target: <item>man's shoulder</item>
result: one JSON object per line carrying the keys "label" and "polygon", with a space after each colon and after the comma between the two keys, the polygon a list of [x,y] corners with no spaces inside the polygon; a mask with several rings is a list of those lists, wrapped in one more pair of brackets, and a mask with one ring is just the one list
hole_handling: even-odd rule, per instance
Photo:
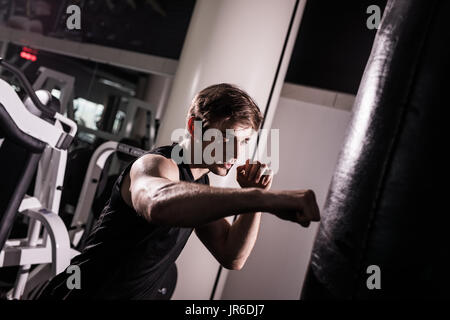
{"label": "man's shoulder", "polygon": [[173,181],[179,181],[179,169],[175,161],[160,154],[150,152],[141,156],[132,163],[128,172],[125,172],[122,185],[120,186],[121,192],[121,196],[128,205],[131,206],[131,200],[130,187],[133,181],[137,182],[142,179],[147,179],[151,177],[160,178],[164,178]]}
{"label": "man's shoulder", "polygon": [[135,161],[132,169],[134,172],[138,172],[145,175],[160,176],[165,177],[169,176],[178,177],[178,167],[175,161],[162,155],[158,154],[151,153],[147,153]]}
{"label": "man's shoulder", "polygon": [[156,147],[147,152],[146,154],[154,154],[163,156],[170,159],[171,157],[173,148],[178,144],[174,143],[171,145],[165,145],[158,147]]}

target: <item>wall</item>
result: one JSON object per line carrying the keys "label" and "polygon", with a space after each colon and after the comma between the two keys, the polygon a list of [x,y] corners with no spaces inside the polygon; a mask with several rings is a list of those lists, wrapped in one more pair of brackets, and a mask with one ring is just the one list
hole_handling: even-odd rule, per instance
{"label": "wall", "polygon": [[[280,167],[272,186],[273,190],[309,188],[315,190],[320,209],[323,206],[334,169],[350,117],[354,96],[293,85],[285,83],[271,127],[280,129]],[[239,271],[229,271],[221,299],[298,299],[305,274],[318,224],[314,223],[307,229],[290,222],[283,221],[269,214],[263,214],[259,235],[253,251],[243,269]]]}

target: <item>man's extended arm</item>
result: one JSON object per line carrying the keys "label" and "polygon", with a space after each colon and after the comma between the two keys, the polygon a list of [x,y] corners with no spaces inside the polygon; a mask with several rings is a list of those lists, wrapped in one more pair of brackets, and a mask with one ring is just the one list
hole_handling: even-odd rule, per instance
{"label": "man's extended arm", "polygon": [[270,212],[283,219],[300,223],[308,221],[316,221],[320,219],[313,192],[309,190],[283,191],[267,191],[256,188],[239,189],[235,188],[221,188],[186,182],[178,181],[173,166],[177,166],[174,162],[161,156],[148,155],[141,158],[134,163],[130,172],[130,187],[132,203],[135,210],[148,220],[156,224],[185,227],[196,227],[228,216],[253,212]]}

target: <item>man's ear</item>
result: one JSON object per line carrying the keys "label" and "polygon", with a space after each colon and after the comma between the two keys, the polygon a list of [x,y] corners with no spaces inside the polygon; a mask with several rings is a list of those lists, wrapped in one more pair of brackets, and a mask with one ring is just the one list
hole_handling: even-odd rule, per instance
{"label": "man's ear", "polygon": [[193,135],[194,137],[194,129],[195,121],[201,121],[202,123],[201,128],[200,128],[202,136],[203,136],[203,120],[197,119],[193,116],[191,116],[188,120],[188,130],[192,137]]}
{"label": "man's ear", "polygon": [[193,135],[194,137],[194,125],[195,117],[191,116],[188,121],[188,130],[192,137]]}

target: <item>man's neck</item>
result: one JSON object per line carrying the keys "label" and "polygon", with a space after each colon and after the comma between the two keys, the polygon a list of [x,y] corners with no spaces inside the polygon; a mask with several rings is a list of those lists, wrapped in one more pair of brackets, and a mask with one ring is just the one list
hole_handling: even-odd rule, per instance
{"label": "man's neck", "polygon": [[207,174],[209,171],[209,169],[202,168],[198,168],[192,167],[196,165],[189,165],[190,168],[193,176],[194,180],[197,180],[205,174]]}
{"label": "man's neck", "polygon": [[191,147],[192,143],[190,140],[187,139],[182,142],[179,144],[183,146],[183,152],[188,152],[188,159],[190,159],[189,163],[188,165],[190,169],[193,176],[194,180],[197,180],[205,174],[207,174],[210,170],[208,169],[206,164],[195,164],[194,161],[194,149]]}

